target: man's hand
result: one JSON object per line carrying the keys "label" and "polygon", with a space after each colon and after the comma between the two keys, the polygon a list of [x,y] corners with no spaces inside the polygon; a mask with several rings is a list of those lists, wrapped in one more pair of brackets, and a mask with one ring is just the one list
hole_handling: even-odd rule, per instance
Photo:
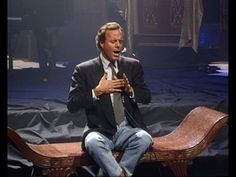
{"label": "man's hand", "polygon": [[122,92],[124,87],[125,87],[125,80],[123,79],[117,79],[111,80],[107,80],[107,73],[105,72],[103,76],[99,82],[99,83],[94,90],[94,92],[97,97],[103,94],[106,94],[116,92]]}
{"label": "man's hand", "polygon": [[130,97],[133,93],[133,88],[132,87],[129,83],[129,81],[126,75],[124,74],[123,73],[124,83],[125,83],[124,86],[124,90]]}

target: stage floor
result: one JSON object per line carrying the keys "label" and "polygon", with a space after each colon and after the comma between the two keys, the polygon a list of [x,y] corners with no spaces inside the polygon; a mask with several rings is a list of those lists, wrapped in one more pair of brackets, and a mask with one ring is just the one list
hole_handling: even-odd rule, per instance
{"label": "stage floor", "polygon": [[[159,106],[168,106],[203,105],[222,110],[223,112],[228,112],[228,67],[227,63],[218,63],[203,64],[195,64],[182,67],[160,68],[153,66],[148,66],[144,67],[145,76],[146,82],[152,93],[152,104]],[[69,64],[57,63],[56,68],[48,73],[48,81],[44,82],[40,77],[40,72],[37,63],[31,62],[15,61],[15,69],[8,71],[8,106],[10,111],[16,107],[21,106],[25,104],[28,105],[31,103],[38,103],[46,101],[53,101],[58,100],[63,102],[67,99],[71,77],[75,64]]]}

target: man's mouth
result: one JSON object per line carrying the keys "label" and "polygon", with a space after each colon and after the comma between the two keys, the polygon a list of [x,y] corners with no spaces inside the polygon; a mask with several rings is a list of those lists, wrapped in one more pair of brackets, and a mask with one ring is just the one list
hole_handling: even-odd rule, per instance
{"label": "man's mouth", "polygon": [[120,51],[113,51],[113,52],[115,56],[119,56],[120,55]]}

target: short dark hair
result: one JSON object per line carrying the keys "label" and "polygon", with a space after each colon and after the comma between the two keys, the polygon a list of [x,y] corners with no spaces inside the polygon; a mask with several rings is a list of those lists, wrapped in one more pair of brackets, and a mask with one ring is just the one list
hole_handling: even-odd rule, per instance
{"label": "short dark hair", "polygon": [[100,27],[100,28],[97,32],[95,39],[96,40],[96,44],[97,48],[101,50],[101,48],[100,43],[104,43],[105,41],[105,34],[107,30],[113,30],[120,29],[122,32],[123,34],[123,28],[116,22],[109,22],[107,23]]}

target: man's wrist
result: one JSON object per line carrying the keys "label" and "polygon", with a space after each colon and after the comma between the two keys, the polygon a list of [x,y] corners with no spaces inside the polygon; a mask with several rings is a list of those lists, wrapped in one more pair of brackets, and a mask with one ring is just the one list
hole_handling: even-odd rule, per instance
{"label": "man's wrist", "polygon": [[126,91],[129,96],[132,97],[134,96],[134,92],[132,87],[130,86],[128,87],[127,87]]}
{"label": "man's wrist", "polygon": [[92,89],[92,96],[94,100],[99,100],[99,96],[96,92],[95,89]]}
{"label": "man's wrist", "polygon": [[95,96],[98,97],[101,95],[102,95],[102,91],[97,87],[93,89],[94,91]]}

